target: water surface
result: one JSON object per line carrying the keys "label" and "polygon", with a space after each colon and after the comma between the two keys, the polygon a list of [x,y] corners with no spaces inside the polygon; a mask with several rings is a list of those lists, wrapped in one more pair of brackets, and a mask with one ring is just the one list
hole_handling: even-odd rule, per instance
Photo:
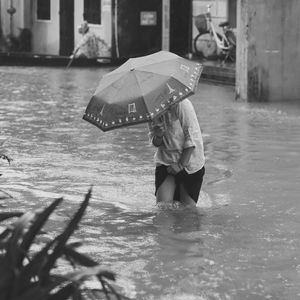
{"label": "water surface", "polygon": [[194,104],[203,133],[207,161],[205,178],[197,212],[178,210],[162,210],[155,206],[153,156],[154,150],[148,143],[147,128],[144,124],[104,133],[82,119],[85,108],[101,76],[112,69],[108,68],[97,69],[26,67],[0,67],[0,139],[1,151],[15,159],[10,166],[4,161],[0,161],[1,174],[0,188],[13,196],[13,200],[0,204],[6,209],[21,209],[26,210],[44,207],[54,199],[63,196],[66,201],[52,218],[48,236],[54,236],[56,228],[63,228],[66,218],[78,207],[89,187],[93,184],[93,197],[89,208],[80,228],[75,237],[84,241],[81,251],[89,254],[105,267],[118,273],[117,289],[132,298],[149,300],[156,299],[279,299],[300,299],[300,184],[300,103],[247,104],[235,102],[233,88],[200,83],[197,94],[190,98]]}

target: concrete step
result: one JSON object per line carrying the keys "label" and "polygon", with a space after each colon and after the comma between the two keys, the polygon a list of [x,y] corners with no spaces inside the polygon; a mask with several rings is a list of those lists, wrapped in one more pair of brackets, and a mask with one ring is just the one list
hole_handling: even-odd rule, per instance
{"label": "concrete step", "polygon": [[203,73],[202,74],[201,79],[217,83],[229,85],[235,85],[235,70],[236,69],[217,66],[212,66],[204,65]]}
{"label": "concrete step", "polygon": [[201,63],[204,67],[202,75],[200,80],[203,80],[212,82],[220,84],[233,85],[234,87],[235,83],[235,63],[226,63],[222,64],[220,61],[214,60],[207,60],[195,57],[193,57],[192,60]]}
{"label": "concrete step", "polygon": [[[38,65],[61,66],[67,66],[70,61],[70,58],[65,56],[45,55],[36,55],[29,53],[0,53],[0,65]],[[222,64],[218,61],[200,59],[196,57],[192,57],[191,60],[199,62],[204,66],[204,69],[200,80],[209,81],[218,84],[235,85],[235,63],[228,63]],[[113,61],[109,59],[103,62],[93,59],[77,59],[72,62],[72,66],[100,67],[102,65],[115,65],[117,66],[127,60],[117,60]]]}

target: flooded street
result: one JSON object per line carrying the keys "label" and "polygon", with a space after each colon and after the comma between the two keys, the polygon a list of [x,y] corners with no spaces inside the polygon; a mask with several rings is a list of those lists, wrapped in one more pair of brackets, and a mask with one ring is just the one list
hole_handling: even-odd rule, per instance
{"label": "flooded street", "polygon": [[84,241],[81,251],[90,255],[108,270],[115,271],[118,275],[116,284],[119,291],[132,298],[147,300],[207,300],[242,300],[246,299],[255,300],[265,299],[288,300],[300,299],[300,122],[300,103],[244,103],[234,102],[234,87],[218,86],[200,82],[197,94],[190,97],[195,107],[204,138],[206,160],[206,174],[198,205],[198,212],[188,212],[181,210],[161,210],[155,205],[153,156],[155,149],[149,145],[146,124],[104,133],[81,118],[101,76],[112,69],[108,67],[100,69],[25,67],[0,67],[0,151],[14,159],[10,166],[4,160],[0,162],[0,188],[14,197],[9,203],[2,203],[6,209],[19,209],[26,210],[44,207],[54,199],[62,196],[65,200],[53,218],[48,236],[54,236],[56,228],[63,228],[67,217],[75,210],[92,184],[93,194],[90,206],[75,237]]}

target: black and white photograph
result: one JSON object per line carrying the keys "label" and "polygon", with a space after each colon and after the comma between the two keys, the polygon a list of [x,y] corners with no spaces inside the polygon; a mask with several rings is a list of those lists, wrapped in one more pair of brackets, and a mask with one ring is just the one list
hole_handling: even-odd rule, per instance
{"label": "black and white photograph", "polygon": [[300,300],[300,0],[0,0],[0,300]]}

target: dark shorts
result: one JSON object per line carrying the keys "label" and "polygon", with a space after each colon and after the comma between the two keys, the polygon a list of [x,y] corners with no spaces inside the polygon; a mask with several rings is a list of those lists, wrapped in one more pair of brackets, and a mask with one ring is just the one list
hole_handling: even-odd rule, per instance
{"label": "dark shorts", "polygon": [[201,188],[205,171],[204,167],[198,171],[192,174],[189,174],[184,170],[175,175],[175,176],[168,173],[167,166],[162,165],[156,167],[155,172],[155,196],[157,191],[160,186],[164,181],[168,175],[176,177],[175,178],[176,187],[174,195],[174,200],[180,201],[180,192],[179,188],[181,183],[183,185],[186,191],[193,200],[197,203]]}

